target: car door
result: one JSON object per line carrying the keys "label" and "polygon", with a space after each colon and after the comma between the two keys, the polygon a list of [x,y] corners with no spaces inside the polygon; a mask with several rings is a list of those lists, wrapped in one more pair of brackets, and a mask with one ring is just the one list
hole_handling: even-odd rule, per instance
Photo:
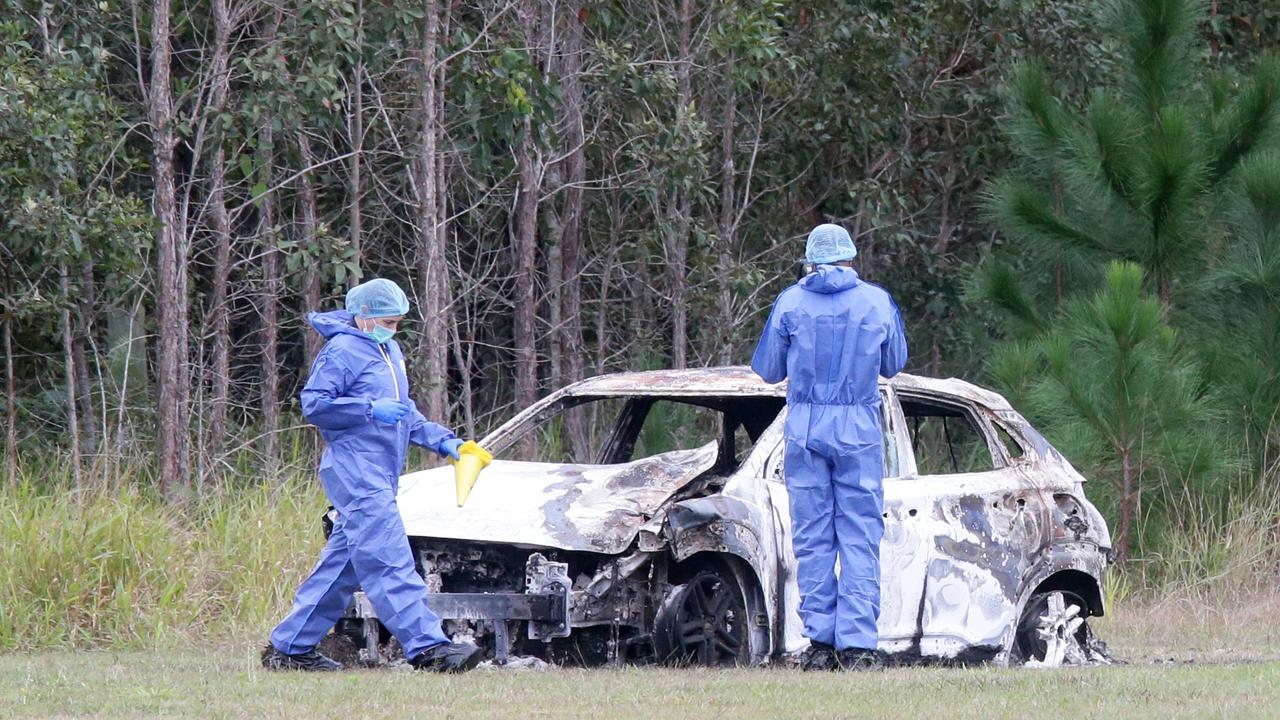
{"label": "car door", "polygon": [[897,577],[924,584],[918,605],[920,654],[945,657],[972,656],[997,652],[1014,626],[1019,582],[1030,566],[1045,522],[1035,489],[1026,479],[1013,452],[991,422],[990,414],[968,399],[900,388],[897,394],[905,436],[910,448],[904,460],[904,476],[886,496],[886,541],[882,548],[882,562],[898,564]]}

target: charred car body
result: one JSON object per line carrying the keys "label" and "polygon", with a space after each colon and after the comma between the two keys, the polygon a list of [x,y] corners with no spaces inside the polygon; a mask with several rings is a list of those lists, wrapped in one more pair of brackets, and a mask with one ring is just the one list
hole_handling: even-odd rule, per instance
{"label": "charred car body", "polygon": [[[496,456],[461,509],[455,506],[452,470],[446,467],[403,475],[397,499],[419,570],[431,592],[430,603],[455,639],[469,635],[501,662],[514,653],[561,663],[677,662],[707,665],[758,664],[782,660],[803,650],[782,457],[785,386],[765,384],[746,367],[614,374],[575,383],[524,410],[481,441]],[[1105,660],[1084,619],[1104,614],[1102,582],[1111,554],[1108,526],[1084,495],[1084,478],[1000,396],[961,381],[902,376],[881,383],[886,471],[880,648],[890,659],[1059,663]],[[334,633],[356,639],[369,661],[387,636],[360,595]]]}

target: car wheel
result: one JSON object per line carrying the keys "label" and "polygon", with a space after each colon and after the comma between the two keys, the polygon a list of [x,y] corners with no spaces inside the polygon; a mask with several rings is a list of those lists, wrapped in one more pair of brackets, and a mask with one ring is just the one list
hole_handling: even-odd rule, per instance
{"label": "car wheel", "polygon": [[1082,598],[1072,592],[1056,590],[1033,594],[1026,604],[1017,631],[1010,658],[1013,663],[1033,667],[1053,667],[1109,663],[1105,645],[1093,635],[1086,621],[1085,609],[1086,605]]}
{"label": "car wheel", "polygon": [[742,592],[731,574],[703,569],[683,584],[673,587],[657,611],[654,628],[654,648],[660,661],[673,664],[721,667],[747,664],[749,656],[747,621]]}

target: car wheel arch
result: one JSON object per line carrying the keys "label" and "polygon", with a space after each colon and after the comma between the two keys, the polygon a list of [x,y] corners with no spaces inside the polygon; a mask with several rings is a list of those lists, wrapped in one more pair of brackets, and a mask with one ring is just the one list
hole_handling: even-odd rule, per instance
{"label": "car wheel arch", "polygon": [[1034,575],[1034,580],[1026,583],[1016,605],[1012,624],[1007,632],[1003,647],[997,662],[1002,664],[1008,660],[1017,640],[1018,624],[1026,611],[1029,602],[1038,595],[1058,591],[1070,593],[1079,597],[1086,605],[1087,617],[1103,616],[1105,609],[1100,579],[1069,562],[1064,561],[1050,564]]}
{"label": "car wheel arch", "polygon": [[670,569],[670,580],[673,585],[686,581],[702,572],[711,571],[733,579],[743,598],[748,621],[748,633],[751,665],[760,664],[768,661],[777,645],[775,635],[776,623],[758,573],[746,558],[730,553],[711,551],[700,551],[674,563]]}
{"label": "car wheel arch", "polygon": [[1025,606],[1026,601],[1034,594],[1055,591],[1068,591],[1080,597],[1085,603],[1090,616],[1104,616],[1105,610],[1101,586],[1097,578],[1084,571],[1072,568],[1057,570],[1033,586],[1031,592],[1025,594],[1019,607]]}

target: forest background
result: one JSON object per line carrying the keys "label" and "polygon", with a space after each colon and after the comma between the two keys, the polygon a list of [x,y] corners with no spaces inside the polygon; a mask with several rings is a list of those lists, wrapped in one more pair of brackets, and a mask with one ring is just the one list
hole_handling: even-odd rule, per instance
{"label": "forest background", "polygon": [[[260,0],[51,2],[0,0],[0,304],[4,354],[5,509],[13,542],[51,555],[11,580],[0,645],[17,646],[140,633],[104,623],[121,588],[171,595],[189,590],[187,580],[150,566],[154,554],[182,552],[179,539],[256,508],[277,521],[307,517],[314,503],[281,496],[306,488],[319,445],[298,412],[297,394],[321,339],[304,324],[308,309],[337,307],[346,288],[365,277],[390,277],[409,291],[414,311],[399,335],[422,412],[475,438],[554,388],[599,372],[746,363],[774,294],[797,278],[805,233],[818,222],[840,222],[856,237],[860,274],[894,293],[909,331],[911,372],[968,379],[1003,391],[1091,480],[1126,566],[1117,583],[1261,582],[1278,567],[1277,414],[1280,398],[1280,67],[1266,51],[1280,35],[1280,7],[1268,0],[938,0],[872,1],[588,0]],[[94,577],[61,592],[63,611],[39,605],[64,559]],[[39,637],[14,609],[25,602],[34,615],[98,607]],[[582,427],[563,427],[565,446],[589,442]],[[219,569],[227,591],[254,573]],[[140,528],[150,528],[162,546],[141,550]],[[280,557],[266,554],[258,570],[280,574]],[[93,566],[94,542],[117,548]],[[136,528],[118,535],[106,519]]]}

